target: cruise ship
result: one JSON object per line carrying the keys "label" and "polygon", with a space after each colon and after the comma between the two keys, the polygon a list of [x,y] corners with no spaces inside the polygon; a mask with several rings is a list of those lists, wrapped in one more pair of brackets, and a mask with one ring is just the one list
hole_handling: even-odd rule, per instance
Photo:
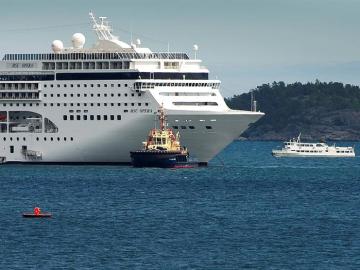
{"label": "cruise ship", "polygon": [[[219,91],[221,81],[209,79],[209,70],[202,65],[202,61],[185,53],[169,52],[154,52],[142,46],[140,41],[126,43],[114,35],[106,17],[96,17],[90,12],[92,28],[98,38],[92,47],[85,48],[85,36],[80,33],[73,34],[70,47],[64,47],[63,42],[59,40],[52,41],[52,53],[5,54],[0,62],[0,156],[2,161],[12,163],[86,163],[107,164],[130,163],[130,151],[140,148],[146,132],[154,126],[159,107],[163,106],[167,115],[168,125],[180,133],[182,142],[190,151],[192,158],[204,165],[237,137],[253,123],[263,116],[262,112],[233,110],[229,109]],[[195,54],[198,48],[194,45]]]}

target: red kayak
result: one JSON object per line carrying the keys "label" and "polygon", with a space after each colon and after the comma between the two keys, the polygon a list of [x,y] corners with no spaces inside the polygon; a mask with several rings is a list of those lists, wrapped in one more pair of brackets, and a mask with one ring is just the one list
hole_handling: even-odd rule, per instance
{"label": "red kayak", "polygon": [[40,208],[39,207],[35,207],[33,213],[23,213],[22,217],[23,216],[25,218],[50,218],[52,215],[49,213],[42,213]]}

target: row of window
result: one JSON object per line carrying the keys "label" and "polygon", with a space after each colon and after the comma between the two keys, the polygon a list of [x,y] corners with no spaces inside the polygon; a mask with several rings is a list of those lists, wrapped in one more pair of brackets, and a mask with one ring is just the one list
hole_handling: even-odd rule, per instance
{"label": "row of window", "polygon": [[[96,88],[97,87],[102,87],[107,88],[109,85],[107,84],[96,84]],[[75,87],[81,87],[81,84],[69,84],[70,89],[71,88]],[[86,88],[88,86],[92,88],[95,86],[95,84],[83,84],[82,86]],[[64,87],[65,89],[68,85],[66,84],[58,84],[56,85],[59,89],[59,87]],[[54,86],[54,84],[50,84],[49,87],[53,88]],[[110,84],[110,88],[111,87],[115,87],[115,84]],[[44,84],[44,88],[47,88],[48,85],[46,84]],[[121,84],[117,84],[117,87],[121,87]],[[124,84],[124,87],[128,87],[128,84]]]}
{"label": "row of window", "polygon": [[45,70],[76,70],[74,69],[80,70],[84,69],[85,70],[90,70],[115,69],[129,69],[130,67],[130,62],[126,61],[123,62],[119,61],[114,62],[112,61],[110,62],[106,61],[93,61],[89,62],[43,62],[42,65],[42,69]]}
{"label": "row of window", "polygon": [[[102,106],[107,107],[108,105],[112,107],[115,106],[125,106],[149,106],[149,103],[104,103],[40,103],[45,107],[47,107],[47,105],[51,106],[55,106],[60,107],[62,104],[65,108],[68,105],[72,107],[73,106],[88,106],[88,104],[92,107],[95,106]],[[19,107],[20,105],[20,103],[3,103],[3,107],[6,107],[8,104],[11,108],[11,106],[15,106]],[[23,104],[24,107],[28,105],[33,107],[33,103],[24,103]],[[41,104],[39,103],[34,103],[37,107],[38,106]]]}
{"label": "row of window", "polygon": [[[58,137],[52,137],[46,138],[48,137],[43,137],[44,142],[45,141],[49,140],[50,141],[66,141],[69,139],[66,137],[62,137],[64,138]],[[20,141],[22,138],[22,141],[26,141],[26,137],[21,137],[23,138],[17,137],[9,137],[8,139],[11,141]],[[3,137],[3,141],[7,141],[7,138],[5,137]],[[72,141],[75,139],[72,137],[70,137],[69,140]],[[36,137],[36,141],[38,141],[41,139],[38,137]]]}
{"label": "row of window", "polygon": [[0,92],[0,99],[39,99],[39,93],[31,92]]}
{"label": "row of window", "polygon": [[106,120],[104,121],[111,120],[121,120],[121,115],[100,115],[82,115],[82,118],[81,115],[69,115],[69,118],[68,115],[63,115],[63,120],[65,120],[65,121],[69,119],[70,120]]}
{"label": "row of window", "polygon": [[159,95],[166,96],[216,96],[216,94],[211,92],[159,92]]}
{"label": "row of window", "polygon": [[197,83],[191,82],[159,82],[153,83],[155,82],[138,82],[134,83],[134,89],[151,89],[155,87],[210,87],[214,89],[218,89],[220,87],[220,83],[206,82]]}
{"label": "row of window", "polygon": [[[179,126],[181,127],[177,126],[173,126],[173,129],[177,129],[176,130],[181,128],[182,129],[187,129],[187,126]],[[205,126],[206,129],[212,129],[212,126]],[[193,126],[188,126],[189,129],[195,129],[195,127]]]}
{"label": "row of window", "polygon": [[[79,97],[83,96],[84,97],[101,97],[101,95],[104,97],[108,97],[108,94],[110,97],[114,97],[115,95],[115,93],[109,93],[111,94],[103,93],[104,94],[98,93],[97,94],[91,93],[85,93],[81,94],[79,93],[75,95],[75,94],[72,93],[70,94],[63,93],[62,96],[65,97],[72,97],[76,96]],[[44,97],[61,97],[61,96],[60,92],[56,94],[43,94]],[[121,97],[121,94],[119,93],[118,92],[117,97]],[[131,93],[131,97],[133,97],[136,95],[133,93]],[[125,93],[124,96],[127,97],[128,95],[128,93]],[[138,93],[139,98],[141,95],[141,93]]]}
{"label": "row of window", "polygon": [[39,84],[37,83],[0,83],[0,90],[34,90],[38,90],[39,86]]}
{"label": "row of window", "polygon": [[174,105],[179,106],[218,106],[218,103],[216,102],[173,102]]}

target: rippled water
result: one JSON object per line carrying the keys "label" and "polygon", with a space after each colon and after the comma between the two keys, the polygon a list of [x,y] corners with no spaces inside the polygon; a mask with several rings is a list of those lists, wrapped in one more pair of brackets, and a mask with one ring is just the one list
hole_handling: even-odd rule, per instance
{"label": "rippled water", "polygon": [[[185,169],[136,169],[129,167],[103,166],[34,166],[8,165],[0,167],[1,186],[0,195],[1,214],[0,219],[0,269],[325,269],[360,269],[360,158],[346,159],[274,159],[269,152],[279,143],[263,142],[235,142],[213,160],[207,168]],[[41,220],[23,219],[20,214],[25,211],[31,211],[34,205],[52,213],[54,218]],[[356,149],[360,149],[360,144],[356,144]]]}

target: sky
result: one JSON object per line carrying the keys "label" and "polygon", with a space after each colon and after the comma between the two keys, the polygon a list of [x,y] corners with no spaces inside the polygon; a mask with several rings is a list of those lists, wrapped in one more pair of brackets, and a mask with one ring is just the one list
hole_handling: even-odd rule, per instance
{"label": "sky", "polygon": [[64,0],[60,1],[38,0],[0,0],[2,11],[0,33],[0,53],[50,52],[51,42],[56,39],[62,40],[65,46],[69,46],[72,34],[81,31],[86,37],[86,47],[91,47],[96,37],[92,32],[88,13],[91,9],[96,16],[107,16],[110,21],[116,35],[123,41],[130,42],[131,36],[135,39],[140,38],[143,46],[148,47],[153,51],[167,51],[169,43],[170,51],[187,52],[192,58],[194,54],[192,49],[194,44],[199,45],[198,58],[203,59],[203,65],[210,69],[210,78],[221,80],[221,92],[226,97],[246,92],[261,84],[276,81],[283,81],[287,83],[315,81],[336,81],[360,85],[360,0],[171,0]]}

